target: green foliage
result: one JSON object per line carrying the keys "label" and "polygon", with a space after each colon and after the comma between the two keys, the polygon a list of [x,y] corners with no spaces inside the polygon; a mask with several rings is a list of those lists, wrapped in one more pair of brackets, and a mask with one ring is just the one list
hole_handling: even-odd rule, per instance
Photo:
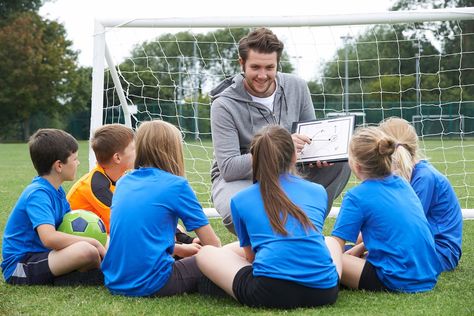
{"label": "green foliage", "polygon": [[14,16],[0,29],[0,68],[0,107],[2,111],[0,118],[0,130],[2,134],[9,132],[18,132],[18,127],[22,128],[22,138],[27,138],[30,133],[30,119],[35,116],[42,115],[49,117],[57,116],[62,113],[63,106],[68,100],[68,94],[72,94],[71,83],[74,79],[77,54],[70,48],[72,43],[66,39],[66,33],[64,27],[59,23],[43,19],[35,12],[25,12]]}
{"label": "green foliage", "polygon": [[42,5],[45,0],[0,0],[0,26],[7,23],[9,18],[17,14],[29,11],[32,12],[37,12]]}
{"label": "green foliage", "polygon": [[[357,103],[362,104],[377,102],[381,105],[386,102],[397,101],[401,103],[415,102],[417,98],[416,93],[416,67],[417,55],[419,62],[419,73],[421,99],[423,103],[438,102],[446,102],[458,100],[462,94],[463,100],[468,100],[471,92],[468,82],[464,81],[468,69],[460,70],[460,60],[470,59],[466,53],[463,59],[459,53],[464,50],[459,47],[453,50],[458,54],[442,55],[427,38],[427,34],[422,33],[418,34],[408,30],[406,25],[385,26],[374,26],[358,36],[337,51],[333,59],[325,65],[320,82],[310,82],[309,86],[313,96],[313,102],[317,104],[325,104],[339,101],[340,106],[331,110],[341,111],[345,92],[345,77],[346,49],[348,57],[349,105]],[[459,82],[461,77],[462,89]]]}
{"label": "green foliage", "polygon": [[65,113],[61,115],[66,127],[63,127],[75,137],[79,139],[88,139],[90,126],[91,105],[92,67],[79,67],[74,72],[69,83],[68,89],[65,91],[67,101],[63,107]]}
{"label": "green foliage", "polygon": [[212,78],[216,82],[237,72],[239,68],[237,54],[237,48],[234,42],[234,37],[240,38],[244,34],[248,34],[248,29],[232,29],[234,30],[224,29],[204,34],[195,34],[185,31],[174,34],[169,33],[161,35],[155,40],[140,44],[133,49],[129,58],[119,66],[125,88],[128,92],[130,100],[135,104],[143,103],[135,99],[146,98],[151,98],[170,101],[175,99],[192,98],[195,93],[201,94],[202,86],[209,83],[205,78]]}
{"label": "green foliage", "polygon": [[[464,87],[465,99],[474,97],[474,74],[472,70],[474,67],[474,59],[470,56],[474,50],[474,20],[466,20],[464,21],[449,21],[418,23],[405,26],[405,32],[410,32],[413,38],[420,38],[430,34],[440,42],[441,46],[441,53],[448,55],[441,61],[442,69],[457,69],[447,76],[458,77],[461,83]],[[430,9],[451,8],[474,7],[474,0],[397,0],[391,8],[395,11],[402,10],[414,10],[419,8]],[[464,52],[469,54],[459,54],[459,52]],[[454,82],[458,82],[458,80],[450,80]]]}

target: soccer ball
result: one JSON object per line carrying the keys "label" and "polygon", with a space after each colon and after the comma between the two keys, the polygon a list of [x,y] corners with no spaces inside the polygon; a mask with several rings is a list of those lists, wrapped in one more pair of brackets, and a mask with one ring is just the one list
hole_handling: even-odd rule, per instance
{"label": "soccer ball", "polygon": [[90,237],[98,240],[101,244],[105,246],[107,239],[107,235],[105,226],[102,220],[95,214],[91,212],[84,210],[75,210],[65,214],[62,222],[58,228],[58,231],[78,236],[86,237]]}

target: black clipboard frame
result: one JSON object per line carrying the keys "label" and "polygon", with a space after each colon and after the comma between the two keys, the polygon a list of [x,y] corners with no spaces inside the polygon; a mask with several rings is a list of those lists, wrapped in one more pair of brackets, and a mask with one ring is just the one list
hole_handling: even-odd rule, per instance
{"label": "black clipboard frame", "polygon": [[[309,137],[312,138],[313,135],[309,135],[306,133],[302,133],[302,127],[314,126],[318,125],[323,126],[328,124],[335,123],[343,126],[346,132],[342,134],[337,134],[337,138],[342,136],[342,143],[345,149],[342,153],[336,153],[328,152],[324,154],[311,156],[305,156],[303,148],[303,157],[299,156],[297,160],[297,164],[310,164],[319,161],[335,162],[348,161],[349,143],[353,133],[355,126],[355,115],[345,115],[343,116],[312,120],[296,122],[293,123],[292,128],[292,133],[304,134]],[[311,144],[307,146],[313,146]]]}

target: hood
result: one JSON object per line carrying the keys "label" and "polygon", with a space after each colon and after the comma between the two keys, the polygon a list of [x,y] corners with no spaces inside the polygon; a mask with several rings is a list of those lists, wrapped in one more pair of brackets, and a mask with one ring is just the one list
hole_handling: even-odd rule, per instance
{"label": "hood", "polygon": [[244,78],[242,74],[237,74],[237,75],[225,79],[218,84],[215,88],[210,91],[210,96],[212,101],[222,96],[241,101],[248,102],[252,102],[251,98],[245,89],[243,83],[243,78]]}

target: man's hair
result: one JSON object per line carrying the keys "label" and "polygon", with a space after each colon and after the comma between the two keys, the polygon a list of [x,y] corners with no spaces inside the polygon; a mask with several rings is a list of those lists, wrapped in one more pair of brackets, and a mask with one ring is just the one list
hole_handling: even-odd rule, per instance
{"label": "man's hair", "polygon": [[277,61],[279,64],[284,45],[277,37],[272,31],[266,28],[257,28],[239,41],[239,55],[245,63],[247,59],[249,50],[253,50],[259,53],[270,54],[274,52],[278,53],[277,54]]}
{"label": "man's hair", "polygon": [[185,176],[184,162],[181,133],[175,126],[167,122],[159,120],[147,121],[140,125],[137,131],[136,142],[136,151],[135,168],[144,167],[154,167],[166,171],[175,175],[181,176]]}
{"label": "man's hair", "polygon": [[58,160],[63,163],[67,163],[67,160],[70,155],[78,151],[78,144],[75,138],[68,133],[57,129],[39,129],[30,137],[28,145],[29,145],[30,156],[33,164],[39,176],[48,175],[51,171],[53,164]]}
{"label": "man's hair", "polygon": [[109,163],[115,153],[119,153],[123,152],[126,148],[134,139],[134,134],[132,129],[120,124],[109,124],[98,128],[95,132],[91,140],[91,146],[95,154],[97,162],[100,164],[104,164]]}
{"label": "man's hair", "polygon": [[293,216],[306,230],[316,229],[314,225],[303,211],[291,201],[282,188],[279,180],[281,175],[290,172],[294,170],[294,164],[292,160],[295,153],[295,148],[290,133],[282,127],[277,125],[269,125],[260,130],[254,137],[251,143],[250,151],[252,155],[252,159],[253,181],[260,183],[260,189],[265,211],[268,217],[273,230],[278,233],[287,236],[288,234],[285,227],[286,222],[289,215]]}

